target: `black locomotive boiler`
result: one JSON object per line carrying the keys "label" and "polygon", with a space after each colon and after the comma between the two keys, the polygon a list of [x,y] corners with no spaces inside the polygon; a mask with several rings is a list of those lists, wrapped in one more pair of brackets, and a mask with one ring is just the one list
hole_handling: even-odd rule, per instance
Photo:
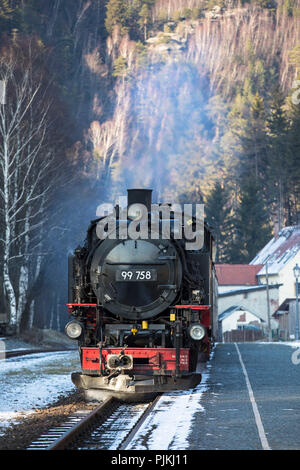
{"label": "black locomotive boiler", "polygon": [[[72,373],[72,381],[79,389],[84,390],[87,399],[103,399],[107,393],[121,399],[138,400],[158,392],[191,388],[201,381],[201,375],[196,371],[199,358],[208,358],[217,326],[215,300],[215,280],[213,259],[214,242],[209,228],[204,223],[204,244],[199,250],[187,250],[185,238],[177,239],[174,235],[174,213],[170,212],[171,237],[164,239],[161,229],[157,238],[148,237],[136,239],[129,238],[101,239],[97,233],[97,225],[103,218],[91,222],[84,245],[76,249],[73,255],[69,255],[69,292],[68,309],[72,318],[66,326],[66,334],[71,338],[78,340],[82,371]],[[130,209],[136,202],[147,207],[147,216],[151,227],[151,190],[133,189],[128,191],[128,210],[125,223],[131,222]],[[159,211],[159,227],[165,220],[163,211]],[[117,229],[125,221],[116,216]],[[191,223],[196,223],[192,216]],[[118,206],[116,214],[120,213]]]}

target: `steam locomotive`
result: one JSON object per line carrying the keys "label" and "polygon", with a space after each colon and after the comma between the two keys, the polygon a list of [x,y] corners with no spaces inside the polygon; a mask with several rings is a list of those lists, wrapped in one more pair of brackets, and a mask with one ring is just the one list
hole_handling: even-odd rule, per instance
{"label": "steam locomotive", "polygon": [[[84,245],[77,248],[68,260],[68,308],[71,319],[65,327],[67,336],[78,341],[82,371],[72,373],[72,381],[84,393],[87,400],[101,400],[108,394],[127,401],[141,400],[160,392],[192,388],[201,381],[201,374],[196,371],[199,358],[207,360],[216,332],[217,324],[216,320],[214,259],[214,241],[208,226],[204,223],[203,246],[196,250],[186,250],[185,239],[176,237],[175,226],[178,219],[175,213],[171,211],[168,217],[170,224],[170,237],[165,238],[160,227],[168,220],[157,204],[159,234],[155,237],[145,236],[133,237],[99,238],[98,225],[108,220],[104,216],[91,222]],[[128,209],[126,217],[120,214],[120,207],[115,207],[117,234],[120,235],[121,227],[139,219],[140,212],[132,210],[145,206],[150,228],[153,222],[152,190],[132,189],[128,191]],[[196,221],[193,214],[189,222],[193,227]]]}

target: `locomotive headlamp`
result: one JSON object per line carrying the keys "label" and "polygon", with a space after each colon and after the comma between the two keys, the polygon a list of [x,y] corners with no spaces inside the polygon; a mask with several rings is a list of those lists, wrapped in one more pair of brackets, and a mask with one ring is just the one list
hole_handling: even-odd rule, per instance
{"label": "locomotive headlamp", "polygon": [[190,335],[192,339],[197,341],[201,340],[205,337],[206,331],[205,327],[203,325],[199,324],[194,324],[190,326],[188,330],[189,334]]}
{"label": "locomotive headlamp", "polygon": [[68,322],[67,325],[65,327],[65,332],[68,337],[72,339],[78,339],[81,335],[83,331],[83,327],[81,323],[75,320]]}

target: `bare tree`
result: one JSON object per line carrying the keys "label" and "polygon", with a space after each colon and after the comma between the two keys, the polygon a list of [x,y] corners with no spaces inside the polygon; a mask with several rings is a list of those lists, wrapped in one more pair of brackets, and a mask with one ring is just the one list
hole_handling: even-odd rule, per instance
{"label": "bare tree", "polygon": [[46,213],[47,199],[52,190],[54,173],[53,167],[54,159],[53,151],[47,139],[47,132],[49,125],[49,113],[50,105],[43,90],[42,77],[38,78],[33,74],[32,67],[29,62],[25,68],[21,67],[17,60],[12,55],[0,61],[0,79],[6,82],[7,96],[6,104],[0,106],[0,245],[3,259],[2,270],[5,297],[11,325],[18,331],[24,307],[27,301],[28,290],[39,276],[43,251],[43,234],[46,228],[47,217]]}

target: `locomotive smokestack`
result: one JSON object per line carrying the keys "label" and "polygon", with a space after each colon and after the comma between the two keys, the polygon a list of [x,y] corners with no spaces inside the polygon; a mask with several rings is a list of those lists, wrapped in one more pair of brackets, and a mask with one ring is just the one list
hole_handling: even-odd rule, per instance
{"label": "locomotive smokestack", "polygon": [[128,207],[133,204],[137,204],[136,203],[145,205],[147,207],[148,211],[151,211],[152,195],[152,190],[150,189],[128,189]]}

